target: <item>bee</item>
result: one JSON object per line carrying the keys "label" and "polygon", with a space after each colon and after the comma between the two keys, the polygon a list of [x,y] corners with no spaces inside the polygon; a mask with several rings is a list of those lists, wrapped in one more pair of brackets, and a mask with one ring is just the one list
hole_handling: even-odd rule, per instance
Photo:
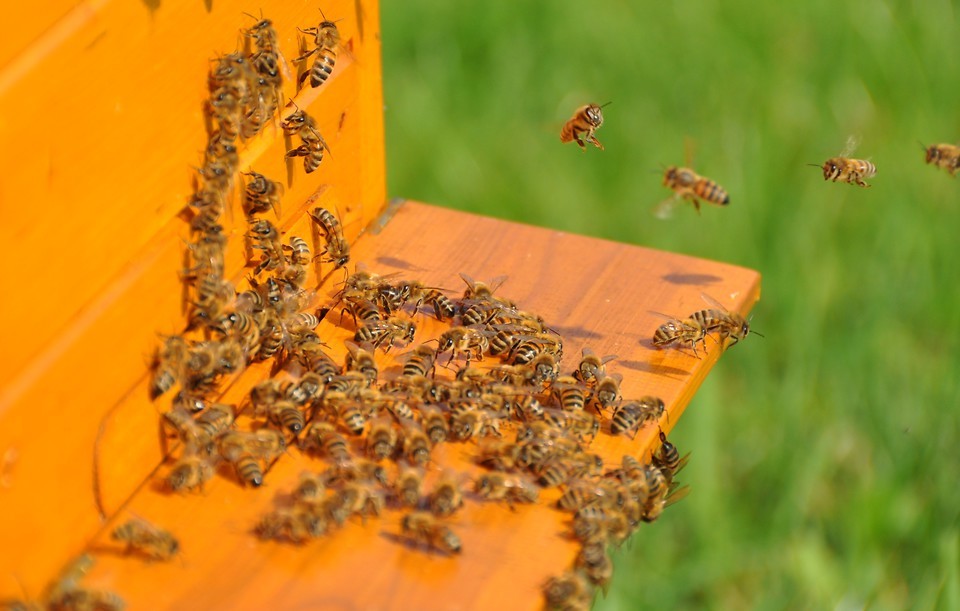
{"label": "bee", "polygon": [[635,437],[640,428],[648,422],[657,421],[663,415],[665,408],[663,401],[657,397],[645,396],[638,400],[621,404],[614,412],[611,422],[611,433],[615,435],[632,432],[631,438]]}
{"label": "bee", "polygon": [[607,508],[615,508],[623,505],[624,499],[623,491],[611,482],[605,481],[599,483],[586,480],[574,480],[568,486],[557,502],[557,507],[567,511],[576,512],[588,506],[595,505]]}
{"label": "bee", "polygon": [[348,515],[360,515],[364,517],[368,515],[380,516],[386,504],[384,492],[379,487],[372,485],[369,480],[347,482],[341,489],[339,495],[344,508]]}
{"label": "bee", "polygon": [[573,374],[573,377],[590,388],[594,388],[605,373],[605,364],[617,358],[617,355],[608,355],[600,358],[589,348],[585,346],[582,350],[582,357],[577,369]]}
{"label": "bee", "polygon": [[933,164],[948,171],[951,176],[955,176],[960,166],[960,146],[952,144],[938,144],[925,147],[921,144],[925,152],[925,162],[928,164]]}
{"label": "bee", "polygon": [[367,387],[373,384],[377,381],[379,374],[379,370],[374,358],[373,352],[365,347],[359,346],[352,342],[345,342],[348,352],[344,362],[345,366],[345,371],[361,373],[367,379]]}
{"label": "bee", "polygon": [[312,135],[310,129],[316,130],[317,126],[314,118],[305,111],[301,109],[294,103],[296,109],[294,113],[281,120],[281,127],[284,133],[289,136],[299,135],[303,140],[303,134]]}
{"label": "bee", "polygon": [[50,597],[48,603],[49,609],[56,611],[76,611],[80,610],[103,611],[121,611],[126,608],[126,602],[115,593],[103,590],[95,590],[82,588],[71,582],[68,586],[58,585]]}
{"label": "bee", "polygon": [[[825,181],[842,182],[850,184],[856,184],[862,187],[872,186],[863,181],[876,175],[876,166],[869,161],[849,158],[858,143],[857,139],[851,136],[848,140],[845,148],[839,156],[828,159],[822,164],[822,170]],[[807,164],[816,167],[821,167],[817,164]]]}
{"label": "bee", "polygon": [[451,418],[450,429],[453,438],[460,441],[464,441],[490,434],[500,436],[499,425],[499,419],[493,414],[487,410],[474,409],[454,414]]}
{"label": "bee", "polygon": [[447,440],[450,434],[450,430],[447,418],[444,412],[433,406],[425,406],[420,410],[423,420],[423,428],[432,443],[437,444]]}
{"label": "bee", "polygon": [[573,115],[563,126],[560,133],[560,139],[562,143],[575,141],[582,150],[586,151],[585,140],[595,145],[599,150],[604,150],[603,146],[595,136],[595,132],[602,126],[604,120],[602,110],[607,105],[588,104],[577,109]]}
{"label": "bee", "polygon": [[664,475],[669,482],[672,482],[678,472],[685,467],[689,459],[689,453],[681,457],[676,446],[668,441],[665,433],[661,430],[659,434],[661,445],[653,457],[653,463]]}
{"label": "bee", "polygon": [[288,151],[285,156],[288,158],[303,157],[303,164],[305,173],[309,174],[316,170],[323,161],[324,151],[330,151],[329,147],[320,133],[315,127],[309,127],[301,131],[301,145]]}
{"label": "bee", "polygon": [[435,368],[436,350],[429,346],[423,345],[419,345],[407,355],[409,355],[403,366],[401,376],[426,376],[435,372]]}
{"label": "bee", "polygon": [[[334,399],[337,398],[337,414],[344,427],[352,434],[358,436],[363,434],[366,426],[366,419],[361,408],[362,407],[359,401],[349,398],[343,393],[332,392],[327,391],[325,399],[328,403],[334,403]],[[338,395],[343,395],[341,400]],[[335,397],[329,397],[332,393]]]}
{"label": "bee", "polygon": [[178,334],[164,338],[163,348],[157,350],[152,367],[152,377],[149,390],[151,399],[155,399],[171,389],[178,379],[187,356],[189,347],[186,340]]}
{"label": "bee", "polygon": [[459,482],[455,480],[451,473],[448,472],[443,474],[434,486],[427,500],[427,504],[430,512],[439,517],[445,517],[451,515],[463,505],[463,497]]}
{"label": "bee", "polygon": [[269,461],[275,459],[286,450],[286,439],[282,434],[274,430],[265,428],[253,432],[232,430],[225,433],[218,439],[220,452],[226,459],[231,460],[237,455],[246,454]]}
{"label": "bee", "polygon": [[316,538],[323,535],[328,530],[328,525],[324,517],[317,513],[302,507],[291,507],[278,509],[263,516],[254,529],[259,538],[266,540],[288,541],[295,544],[299,544],[311,538]]}
{"label": "bee", "polygon": [[296,58],[296,62],[303,61],[316,54],[313,66],[310,71],[306,72],[299,77],[298,82],[299,87],[309,76],[311,87],[316,88],[323,84],[331,74],[334,68],[337,56],[337,51],[340,41],[340,33],[335,23],[325,19],[318,26],[299,30],[301,33],[314,35],[314,48]]}
{"label": "bee", "polygon": [[378,348],[385,345],[387,353],[396,341],[408,343],[412,342],[416,331],[416,327],[413,322],[397,317],[392,317],[387,320],[378,320],[366,322],[356,330],[354,340],[358,342],[370,342],[374,347]]}
{"label": "bee", "polygon": [[701,201],[725,207],[730,201],[728,193],[718,184],[714,181],[699,175],[689,168],[683,167],[671,166],[664,171],[663,185],[673,190],[675,194],[658,204],[654,212],[658,218],[668,218],[671,213],[673,204],[679,199],[690,201],[699,214]]}
{"label": "bee", "polygon": [[346,439],[338,432],[332,423],[314,421],[309,424],[300,442],[301,451],[316,452],[326,456],[335,463],[342,464],[349,462],[350,458],[349,448]]}
{"label": "bee", "polygon": [[470,327],[455,326],[444,332],[439,338],[439,347],[437,351],[438,355],[448,351],[452,352],[450,362],[461,354],[466,354],[468,362],[472,357],[478,360],[482,360],[483,354],[489,347],[489,339],[481,329]]}
{"label": "bee", "polygon": [[563,411],[551,410],[545,413],[545,419],[558,428],[569,433],[582,442],[591,443],[599,432],[600,428],[600,420],[590,413],[585,411]]}
{"label": "bee", "polygon": [[259,173],[251,171],[243,174],[249,178],[245,185],[245,211],[248,217],[272,209],[279,219],[280,213],[280,200],[284,192],[282,183],[274,181]]}
{"label": "bee", "polygon": [[696,347],[698,343],[703,343],[703,348],[706,352],[706,331],[698,321],[691,318],[681,320],[660,314],[669,321],[659,326],[654,333],[652,343],[658,348],[673,346],[681,347],[689,345],[692,349],[695,356],[699,358]]}
{"label": "bee", "polygon": [[210,480],[214,474],[214,466],[210,460],[195,453],[183,455],[174,465],[166,478],[167,487],[174,492],[191,491],[198,488],[202,489],[205,482]]}
{"label": "bee", "polygon": [[580,571],[570,570],[558,577],[552,577],[542,586],[548,609],[564,611],[589,611],[592,602],[593,594],[589,584]]}
{"label": "bee", "polygon": [[254,274],[259,274],[265,270],[274,270],[282,268],[286,260],[284,255],[279,233],[275,226],[266,219],[262,219],[251,225],[251,233],[246,236],[256,242],[251,244],[251,248],[263,251],[262,259],[255,268]]}
{"label": "bee", "polygon": [[585,543],[579,553],[576,562],[576,566],[583,570],[588,579],[594,584],[606,588],[612,576],[613,570],[612,562],[606,548],[606,542],[604,538],[596,538]]}
{"label": "bee", "polygon": [[345,238],[341,224],[333,214],[321,207],[317,207],[310,214],[311,218],[323,232],[326,240],[324,252],[327,256],[326,260],[335,264],[335,270],[349,263],[349,244]]}
{"label": "bee", "polygon": [[751,333],[763,336],[751,330],[748,323],[744,317],[737,313],[730,312],[716,300],[705,294],[701,294],[702,298],[714,308],[700,310],[692,314],[690,318],[698,322],[706,332],[715,331],[719,332],[721,343],[725,348],[734,345]]}
{"label": "bee", "polygon": [[404,425],[403,430],[403,454],[408,460],[416,465],[422,466],[429,462],[431,446],[429,439],[420,425],[416,423],[409,423]]}
{"label": "bee", "polygon": [[281,321],[275,312],[268,312],[262,326],[260,346],[255,358],[262,361],[271,358],[279,352],[283,346],[286,335]]}
{"label": "bee", "polygon": [[513,304],[505,300],[501,300],[494,296],[495,291],[507,280],[507,276],[499,276],[491,280],[489,284],[480,281],[476,281],[462,271],[459,275],[468,287],[464,290],[463,301],[473,300],[490,302],[495,301],[509,307],[513,307]]}
{"label": "bee", "polygon": [[281,400],[273,404],[268,413],[269,421],[286,429],[295,434],[299,433],[304,427],[306,423],[305,415],[293,402],[286,400]]}
{"label": "bee", "polygon": [[597,411],[601,413],[606,410],[615,408],[620,402],[622,398],[620,392],[620,384],[622,380],[622,374],[616,373],[611,375],[603,377],[598,383],[592,395],[591,400]]}
{"label": "bee", "polygon": [[452,319],[456,312],[456,309],[452,301],[438,289],[427,289],[418,295],[414,314],[418,313],[422,304],[430,305],[433,309],[435,318],[439,321],[446,321]]}
{"label": "bee", "polygon": [[584,409],[589,392],[587,388],[579,383],[576,378],[569,376],[561,376],[555,381],[552,386],[553,393],[562,409],[566,411],[581,411]]}
{"label": "bee", "polygon": [[149,558],[160,560],[169,560],[179,551],[179,544],[176,538],[169,532],[142,519],[137,518],[128,521],[112,531],[111,538],[127,544],[127,553],[135,551]]}
{"label": "bee", "polygon": [[513,503],[535,503],[539,498],[539,488],[531,482],[519,476],[501,472],[490,472],[482,475],[475,483],[475,491],[478,495],[487,500],[503,500],[512,506]]}
{"label": "bee", "polygon": [[395,453],[398,442],[398,435],[392,421],[388,419],[382,419],[372,423],[370,430],[367,436],[367,441],[366,445],[367,453],[376,460],[380,460],[391,457]]}
{"label": "bee", "polygon": [[196,426],[203,432],[207,439],[212,440],[225,431],[232,425],[235,419],[235,410],[233,406],[229,404],[222,404],[216,403],[208,406],[197,418],[195,422]]}
{"label": "bee", "polygon": [[423,474],[419,469],[415,468],[405,467],[400,470],[393,488],[395,498],[401,506],[410,507],[415,507],[418,505],[423,483]]}
{"label": "bee", "polygon": [[429,512],[414,512],[404,516],[401,523],[402,533],[417,542],[425,544],[441,552],[449,554],[457,554],[461,552],[462,546],[459,537],[446,525],[438,521]]}
{"label": "bee", "polygon": [[623,512],[592,505],[576,511],[573,523],[574,534],[577,539],[584,543],[599,537],[618,544],[623,542],[630,535],[630,525]]}

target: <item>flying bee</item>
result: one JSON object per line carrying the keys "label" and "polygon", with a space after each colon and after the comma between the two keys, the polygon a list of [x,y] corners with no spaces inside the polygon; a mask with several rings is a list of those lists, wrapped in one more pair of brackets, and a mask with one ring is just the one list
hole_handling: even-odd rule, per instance
{"label": "flying bee", "polygon": [[142,519],[137,518],[128,521],[112,531],[111,538],[126,544],[128,552],[135,551],[149,558],[160,560],[169,560],[179,551],[179,544],[176,538],[169,532]]}
{"label": "flying bee", "polygon": [[925,162],[928,164],[933,164],[940,168],[947,170],[954,178],[960,166],[960,146],[952,144],[938,144],[925,147],[921,144],[925,152]]}
{"label": "flying bee", "polygon": [[437,520],[434,516],[427,512],[414,512],[404,516],[401,525],[403,535],[437,550],[449,554],[456,554],[461,552],[462,547],[460,539],[448,526]]}
{"label": "flying bee", "polygon": [[699,358],[696,347],[698,343],[702,343],[704,352],[706,349],[706,331],[698,321],[692,318],[681,320],[658,313],[658,316],[665,318],[669,321],[659,326],[654,333],[652,341],[653,345],[659,348],[674,346],[681,348],[687,346],[691,347],[695,356]]}
{"label": "flying bee", "polygon": [[690,318],[698,322],[706,332],[718,331],[721,343],[724,348],[734,345],[743,339],[751,332],[757,335],[763,336],[751,330],[747,321],[742,315],[729,311],[716,300],[705,294],[701,294],[702,298],[713,307],[693,313]]}
{"label": "flying bee", "polygon": [[603,146],[595,136],[595,132],[602,126],[604,120],[602,109],[610,103],[602,105],[592,104],[584,105],[577,109],[573,115],[563,126],[560,133],[560,139],[563,144],[574,140],[583,151],[587,150],[584,141],[585,140],[595,145],[599,150],[604,150]]}
{"label": "flying bee", "polygon": [[406,507],[415,507],[418,505],[423,484],[423,473],[417,468],[405,467],[400,469],[398,476],[393,488],[394,492],[394,496],[400,505]]}
{"label": "flying bee", "polygon": [[245,211],[248,217],[265,212],[272,208],[279,219],[280,213],[280,200],[284,192],[282,183],[274,181],[259,173],[251,171],[243,174],[248,177],[245,187]]}
{"label": "flying bee", "polygon": [[631,438],[635,437],[640,428],[648,422],[655,422],[663,415],[665,408],[663,401],[657,397],[645,396],[638,400],[624,403],[617,407],[613,414],[611,422],[611,434],[616,435],[623,433],[632,433]]}
{"label": "flying bee", "polygon": [[301,145],[288,151],[285,156],[288,158],[299,157],[303,157],[303,164],[305,173],[309,174],[316,170],[323,161],[324,151],[330,151],[329,147],[318,130],[315,128],[311,127],[301,131]]}
{"label": "flying bee", "polygon": [[658,204],[654,211],[655,216],[662,219],[669,217],[672,212],[673,205],[679,200],[690,201],[699,214],[701,200],[715,205],[724,206],[728,205],[730,200],[727,192],[718,184],[712,180],[699,175],[691,169],[686,167],[671,166],[664,171],[663,185],[673,190],[675,194]]}
{"label": "flying bee", "polygon": [[582,348],[582,357],[578,366],[577,370],[573,373],[573,377],[590,388],[594,388],[605,373],[605,364],[617,358],[617,355],[608,355],[603,357],[599,357],[588,347]]}
{"label": "flying bee", "polygon": [[325,19],[318,26],[299,30],[300,32],[314,36],[314,48],[296,58],[296,62],[303,61],[316,54],[311,70],[302,74],[298,79],[298,87],[309,77],[311,87],[316,88],[323,84],[331,75],[335,65],[340,38],[340,33],[335,23]]}
{"label": "flying bee", "polygon": [[[842,182],[850,184],[856,184],[862,187],[872,186],[863,181],[876,175],[876,166],[869,161],[850,158],[848,157],[857,146],[858,140],[852,136],[848,140],[846,146],[839,156],[828,159],[822,164],[822,170],[825,181]],[[821,167],[817,164],[807,164],[816,167]]]}
{"label": "flying bee", "polygon": [[340,221],[334,215],[324,208],[318,206],[309,215],[324,234],[326,241],[324,252],[327,256],[327,260],[335,264],[335,270],[349,263],[349,244],[345,238]]}
{"label": "flying bee", "polygon": [[152,367],[153,373],[149,390],[151,399],[155,399],[169,390],[177,381],[187,356],[189,347],[185,339],[177,334],[164,338],[163,348],[157,350]]}

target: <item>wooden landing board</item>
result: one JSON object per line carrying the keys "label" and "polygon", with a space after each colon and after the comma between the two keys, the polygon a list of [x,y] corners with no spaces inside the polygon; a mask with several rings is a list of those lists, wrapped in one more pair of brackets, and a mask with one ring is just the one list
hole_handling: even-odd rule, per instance
{"label": "wooden landing board", "polygon": [[[467,495],[467,505],[449,521],[463,542],[463,554],[451,558],[411,547],[398,539],[400,514],[389,510],[379,519],[351,522],[331,535],[301,546],[258,541],[251,531],[261,515],[272,509],[276,498],[292,490],[301,471],[323,469],[323,462],[306,458],[294,449],[279,458],[260,489],[247,489],[218,476],[199,494],[173,497],[159,491],[150,475],[128,505],[110,508],[111,518],[88,548],[98,559],[83,585],[116,591],[132,608],[283,609],[537,609],[542,607],[541,583],[572,565],[578,547],[562,534],[569,531],[568,516],[550,506],[560,493],[546,491],[538,505],[509,508]],[[509,276],[497,294],[514,299],[522,308],[538,312],[564,339],[564,373],[576,366],[582,347],[589,346],[599,355],[618,354],[607,371],[623,373],[622,393],[629,399],[652,393],[663,398],[669,409],[659,424],[666,432],[674,425],[721,352],[711,340],[706,358],[653,349],[650,338],[662,321],[653,311],[685,316],[705,306],[700,294],[707,293],[733,311],[747,314],[759,297],[759,275],[749,269],[466,214],[412,202],[391,207],[392,216],[361,236],[353,250],[353,258],[379,274],[395,273],[459,293],[463,287],[459,271],[486,282],[499,275]],[[182,554],[165,564],[123,555],[106,533],[134,514],[172,530],[181,542]],[[657,427],[648,425],[633,439],[610,436],[607,422],[591,448],[612,465],[626,453],[643,458],[656,437]],[[429,478],[448,468],[476,475],[474,443],[447,443],[434,451]],[[352,322],[329,314],[319,329],[336,359],[343,355],[342,340],[353,336]],[[418,317],[418,342],[438,335],[446,326],[426,316]],[[377,357],[381,372],[392,367],[396,351]],[[241,380],[226,395],[239,397],[250,384]],[[749,340],[725,353],[728,359],[749,348]],[[123,457],[106,455],[106,465]],[[262,376],[264,372],[248,371],[245,377]]]}

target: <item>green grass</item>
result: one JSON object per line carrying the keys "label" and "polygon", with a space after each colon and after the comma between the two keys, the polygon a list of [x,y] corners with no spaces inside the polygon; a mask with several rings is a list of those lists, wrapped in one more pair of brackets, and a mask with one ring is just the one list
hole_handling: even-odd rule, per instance
{"label": "green grass", "polygon": [[[382,4],[389,189],[391,195],[749,266],[763,273],[763,295],[752,324],[766,339],[751,338],[724,356],[676,430],[674,441],[694,454],[684,476],[694,492],[617,552],[614,586],[596,608],[960,609],[960,422],[960,182],[924,163],[919,143],[960,141],[960,27],[957,4],[942,1],[765,3],[740,1],[631,3],[625,1],[524,3],[406,1]],[[686,139],[694,143],[694,168],[722,184],[732,196],[729,209],[677,210],[670,223],[652,218],[651,208],[668,194],[654,173],[669,164],[684,164]],[[808,167],[840,152],[850,134],[862,138],[857,156],[871,159],[880,169],[871,189],[824,183],[819,170]],[[558,140],[559,126],[581,103],[612,101],[598,136],[607,149],[582,152]]]}

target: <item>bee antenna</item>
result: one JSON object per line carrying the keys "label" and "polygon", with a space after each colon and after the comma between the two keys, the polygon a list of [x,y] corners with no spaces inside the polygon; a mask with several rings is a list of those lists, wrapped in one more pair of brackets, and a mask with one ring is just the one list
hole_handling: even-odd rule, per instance
{"label": "bee antenna", "polygon": [[805,165],[808,165],[814,167],[821,168],[822,166],[821,164],[817,164],[809,163]]}
{"label": "bee antenna", "polygon": [[762,338],[766,337],[765,336],[751,329],[750,332],[750,333],[758,336]]}
{"label": "bee antenna", "polygon": [[927,146],[922,143],[923,142],[918,140],[918,142],[920,145],[922,150],[926,151],[928,148]]}
{"label": "bee antenna", "polygon": [[600,108],[604,108],[612,104],[612,101],[608,101],[608,102],[601,105]]}

